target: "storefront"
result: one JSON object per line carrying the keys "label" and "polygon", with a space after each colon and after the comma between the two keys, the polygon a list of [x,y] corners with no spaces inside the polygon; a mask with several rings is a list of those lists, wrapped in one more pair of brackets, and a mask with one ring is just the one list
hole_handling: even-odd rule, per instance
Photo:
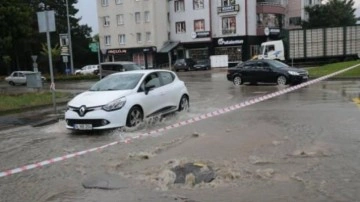
{"label": "storefront", "polygon": [[229,37],[213,38],[214,55],[228,55],[228,59],[229,67],[233,66],[242,61],[245,61],[251,58],[257,54],[258,54],[258,50],[260,46],[260,44],[266,40],[266,37],[260,36],[243,36],[241,37]]}
{"label": "storefront", "polygon": [[196,42],[192,43],[182,43],[176,50],[176,55],[177,59],[187,58],[191,58],[195,60],[208,59],[212,51],[212,43],[210,42]]}
{"label": "storefront", "polygon": [[137,64],[143,66],[147,68],[151,68],[156,66],[155,61],[156,61],[156,57],[157,48],[155,47],[144,47],[140,48],[136,48],[118,49],[111,49],[107,50],[107,57],[109,61],[132,61]]}

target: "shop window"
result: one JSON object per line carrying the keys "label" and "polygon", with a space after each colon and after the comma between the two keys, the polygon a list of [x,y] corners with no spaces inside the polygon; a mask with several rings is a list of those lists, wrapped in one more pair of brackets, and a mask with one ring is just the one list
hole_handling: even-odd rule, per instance
{"label": "shop window", "polygon": [[236,20],[235,16],[231,17],[226,17],[222,18],[222,32],[224,35],[231,34],[235,34],[236,32]]}
{"label": "shop window", "polygon": [[204,0],[193,0],[193,9],[196,10],[200,9],[204,9]]}
{"label": "shop window", "polygon": [[175,12],[184,12],[185,10],[185,4],[184,0],[175,0],[174,3]]}
{"label": "shop window", "polygon": [[292,17],[290,18],[289,19],[289,25],[291,25],[296,26],[301,25],[301,17]]}
{"label": "shop window", "polygon": [[219,47],[215,48],[215,55],[228,55],[228,61],[231,62],[238,62],[242,61],[242,46],[234,46],[230,47]]}
{"label": "shop window", "polygon": [[250,58],[255,57],[253,56],[259,55],[260,51],[260,46],[258,45],[250,45]]}
{"label": "shop window", "polygon": [[183,22],[176,22],[175,26],[176,24],[176,33],[186,33],[186,26],[185,21],[181,21]]}

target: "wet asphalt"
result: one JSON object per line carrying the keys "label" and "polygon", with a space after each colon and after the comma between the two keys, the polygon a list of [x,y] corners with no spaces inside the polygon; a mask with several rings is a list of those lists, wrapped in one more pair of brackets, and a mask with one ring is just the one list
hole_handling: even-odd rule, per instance
{"label": "wet asphalt", "polygon": [[[121,144],[102,150],[40,168],[20,173],[0,179],[0,201],[127,201],[246,201],[360,201],[360,151],[360,107],[353,101],[360,96],[360,81],[349,81],[325,81],[231,112],[134,141],[129,144]],[[283,89],[275,85],[245,85],[238,87],[226,80],[226,72],[218,71],[201,71],[197,72],[178,72],[179,77],[185,81],[190,93],[191,110],[187,113],[178,113],[168,116],[161,122],[148,120],[140,129],[130,132],[114,130],[97,133],[87,133],[74,134],[66,130],[64,120],[52,124],[35,128],[26,124],[22,126],[0,131],[0,171],[96,147],[159,128],[253,98]],[[190,162],[194,162],[213,167],[217,177],[211,183],[193,184],[189,178],[185,184],[174,184],[174,176],[169,171],[177,165],[182,165]],[[77,93],[89,88],[93,82],[58,83],[56,89]],[[109,190],[84,188],[82,183],[93,176],[103,179],[100,184],[114,184],[118,189]],[[107,180],[106,175],[112,176]]]}

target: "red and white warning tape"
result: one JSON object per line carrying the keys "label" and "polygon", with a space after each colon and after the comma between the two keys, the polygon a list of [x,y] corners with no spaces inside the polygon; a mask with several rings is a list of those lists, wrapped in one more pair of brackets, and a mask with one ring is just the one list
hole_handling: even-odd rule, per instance
{"label": "red and white warning tape", "polygon": [[190,124],[206,119],[217,116],[236,110],[273,98],[293,91],[304,87],[321,81],[342,73],[350,70],[359,66],[360,64],[353,66],[339,71],[316,79],[305,82],[295,86],[289,87],[285,89],[272,93],[262,96],[251,99],[240,103],[211,112],[177,123],[158,129],[130,138],[126,138],[120,141],[116,141],[102,146],[62,156],[39,162],[8,170],[0,173],[0,178],[3,177],[12,175],[37,168],[41,168],[45,166],[76,157],[85,155],[85,154],[104,149],[108,147],[116,145],[122,143],[129,144],[134,140],[138,139],[154,134],[158,133]]}

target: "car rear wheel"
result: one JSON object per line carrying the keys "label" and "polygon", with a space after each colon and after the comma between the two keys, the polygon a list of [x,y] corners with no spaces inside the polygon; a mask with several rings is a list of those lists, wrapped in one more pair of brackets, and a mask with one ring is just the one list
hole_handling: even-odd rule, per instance
{"label": "car rear wheel", "polygon": [[238,75],[234,77],[233,80],[234,85],[238,86],[242,85],[243,82],[241,77]]}
{"label": "car rear wheel", "polygon": [[277,80],[277,84],[280,85],[286,85],[287,83],[287,78],[284,76],[282,75],[278,77]]}
{"label": "car rear wheel", "polygon": [[9,81],[9,83],[11,86],[15,86],[15,83],[13,81]]}
{"label": "car rear wheel", "polygon": [[131,108],[128,114],[126,124],[127,127],[135,127],[139,125],[143,120],[143,113],[140,107],[139,106],[135,106]]}
{"label": "car rear wheel", "polygon": [[188,96],[184,95],[183,95],[180,100],[179,105],[178,111],[188,111],[189,109],[189,100]]}

